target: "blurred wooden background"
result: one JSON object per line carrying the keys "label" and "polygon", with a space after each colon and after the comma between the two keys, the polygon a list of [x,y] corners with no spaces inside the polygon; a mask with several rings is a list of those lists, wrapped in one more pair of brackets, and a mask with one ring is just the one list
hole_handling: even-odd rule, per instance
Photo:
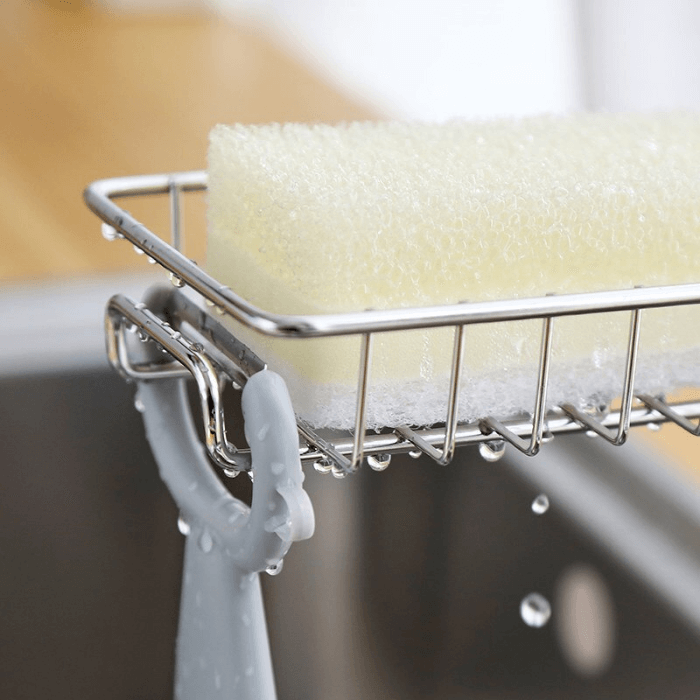
{"label": "blurred wooden background", "polygon": [[76,0],[4,0],[0,5],[0,93],[3,97],[0,126],[0,282],[88,274],[142,267],[143,263],[126,244],[107,245],[101,237],[97,220],[83,205],[81,192],[89,182],[104,177],[205,168],[207,133],[216,122],[329,121],[368,117],[370,111],[348,99],[281,51],[252,27],[238,26],[208,14],[144,15],[102,12]]}

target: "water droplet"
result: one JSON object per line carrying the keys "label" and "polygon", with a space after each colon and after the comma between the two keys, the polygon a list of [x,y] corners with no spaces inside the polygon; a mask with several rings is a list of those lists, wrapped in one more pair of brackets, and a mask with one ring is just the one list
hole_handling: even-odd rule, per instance
{"label": "water droplet", "polygon": [[549,431],[544,431],[542,437],[542,441],[541,439],[542,444],[546,444],[552,442],[554,439],[554,434]]}
{"label": "water droplet", "polygon": [[224,308],[217,305],[215,305],[214,308],[215,313],[218,315],[222,316],[226,313],[225,312]]}
{"label": "water droplet", "polygon": [[141,248],[134,244],[133,247],[134,250],[137,255],[143,255],[145,254],[143,250]]}
{"label": "water droplet", "polygon": [[138,310],[142,310],[146,308],[146,304],[144,302],[140,302],[135,304],[135,308]]}
{"label": "water droplet", "polygon": [[505,453],[505,440],[492,440],[490,441],[481,443],[479,446],[479,453],[484,460],[488,462],[495,462],[501,459]]}
{"label": "water droplet", "polygon": [[333,465],[331,469],[331,472],[334,477],[338,479],[344,479],[347,475],[345,471],[341,468],[337,466]]}
{"label": "water droplet", "polygon": [[595,431],[591,430],[589,430],[585,433],[587,437],[592,438],[596,438],[599,436],[598,435]]}
{"label": "water droplet", "polygon": [[149,338],[148,334],[143,330],[139,330],[138,333],[138,337],[141,342],[146,342],[150,339]]}
{"label": "water droplet", "polygon": [[315,461],[313,464],[314,469],[318,472],[323,474],[327,474],[332,470],[333,466],[333,461],[326,457],[324,457]]}
{"label": "water droplet", "polygon": [[548,497],[544,494],[539,494],[533,501],[531,505],[532,510],[535,514],[540,515],[546,513],[550,505]]}
{"label": "water droplet", "polygon": [[138,394],[135,398],[134,402],[134,406],[136,410],[140,413],[144,413],[145,411],[145,406],[142,400]]}
{"label": "water droplet", "polygon": [[110,225],[106,223],[102,223],[101,227],[101,231],[103,238],[108,241],[112,241],[122,237],[122,236],[115,228]]}
{"label": "water droplet", "polygon": [[190,525],[181,513],[178,518],[177,524],[179,532],[184,536],[188,536],[190,532]]}
{"label": "water droplet", "polygon": [[242,389],[242,385],[235,381],[232,381],[232,388],[237,391],[243,390]]}
{"label": "water droplet", "polygon": [[170,272],[169,277],[171,283],[177,288],[181,288],[185,286],[185,282],[178,275],[173,272]]}
{"label": "water droplet", "polygon": [[238,470],[231,468],[223,468],[223,472],[226,477],[231,478],[236,478],[239,474],[240,473]]}
{"label": "water droplet", "polygon": [[389,465],[391,461],[391,455],[386,453],[380,453],[382,454],[370,455],[367,458],[367,462],[371,468],[375,471],[382,471],[386,469]]}
{"label": "water droplet", "polygon": [[265,571],[268,575],[274,576],[278,575],[282,571],[284,559],[280,561],[267,567]]}
{"label": "water droplet", "polygon": [[247,472],[247,474],[252,484],[253,483],[254,483],[255,476],[253,471],[251,468],[251,470]]}
{"label": "water droplet", "polygon": [[211,535],[209,531],[205,529],[201,535],[198,542],[200,548],[204,553],[208,553],[212,550],[214,543]]}
{"label": "water droplet", "polygon": [[422,455],[423,454],[421,450],[420,449],[416,449],[408,452],[408,454],[411,458],[415,459],[419,459]]}
{"label": "water droplet", "polygon": [[647,429],[653,432],[657,432],[661,430],[663,424],[651,422],[646,424]]}
{"label": "water droplet", "polygon": [[547,624],[551,615],[551,607],[547,599],[539,593],[531,593],[521,600],[520,609],[520,614],[522,619],[529,627],[540,628]]}

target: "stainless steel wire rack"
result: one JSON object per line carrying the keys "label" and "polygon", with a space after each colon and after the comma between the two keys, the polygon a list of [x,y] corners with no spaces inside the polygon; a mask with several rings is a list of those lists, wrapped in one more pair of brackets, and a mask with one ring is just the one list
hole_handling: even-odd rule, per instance
{"label": "stainless steel wire rack", "polygon": [[[694,435],[700,435],[700,401],[668,402],[662,397],[635,393],[635,378],[643,310],[700,304],[700,284],[692,284],[428,307],[321,315],[279,315],[256,307],[216,280],[181,252],[181,202],[183,193],[206,190],[208,176],[202,171],[114,178],[93,182],[85,191],[85,203],[103,221],[103,235],[110,240],[125,239],[169,272],[173,288],[138,304],[122,295],[115,295],[108,303],[105,323],[109,361],[126,378],[134,380],[193,376],[199,393],[207,449],[212,460],[230,475],[251,466],[247,449],[234,446],[227,438],[222,393],[226,384],[241,388],[248,377],[264,368],[266,363],[227,330],[218,319],[227,315],[263,335],[298,339],[353,335],[361,337],[354,429],[346,432],[321,432],[299,419],[300,455],[303,461],[313,461],[318,471],[331,471],[339,477],[356,470],[366,456],[372,468],[383,470],[393,453],[425,454],[442,465],[450,462],[458,445],[485,443],[496,456],[506,441],[528,456],[537,454],[543,443],[558,433],[589,431],[618,446],[624,444],[631,426],[672,421]],[[441,327],[455,329],[444,424],[428,428],[405,426],[369,433],[366,427],[366,406],[371,377],[372,340],[376,333]],[[463,364],[465,329],[474,324],[507,322],[538,318],[542,325],[534,407],[530,418],[486,416],[470,423],[458,422],[459,391]],[[612,312],[628,312],[630,321],[624,373],[620,378],[620,408],[602,415],[579,408],[578,397],[553,408],[546,403],[554,324],[561,317]],[[166,194],[170,199],[170,243],[166,242],[116,203],[119,198]],[[154,340],[165,352],[163,362],[139,361],[129,341],[129,332],[143,340]]]}

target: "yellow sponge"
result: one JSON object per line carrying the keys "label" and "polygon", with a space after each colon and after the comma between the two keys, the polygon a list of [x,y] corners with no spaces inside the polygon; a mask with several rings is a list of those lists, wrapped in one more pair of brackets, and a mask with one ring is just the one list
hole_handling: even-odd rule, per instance
{"label": "yellow sponge", "polygon": [[[286,313],[323,313],[501,299],[700,281],[698,238],[700,231],[700,117],[692,113],[659,115],[590,114],[481,122],[455,122],[439,125],[391,122],[314,125],[217,126],[209,136],[208,269],[213,276],[265,310]],[[373,365],[369,420],[372,425],[429,424],[443,419],[452,344],[450,330],[387,333],[378,338]],[[297,412],[319,426],[348,427],[352,424],[359,341],[355,338],[323,340],[272,340],[234,327],[288,381]],[[532,408],[539,334],[537,321],[475,327],[468,330],[461,417],[470,419],[493,413],[502,416]],[[564,319],[555,324],[551,401],[604,400],[619,392],[628,321],[624,313]],[[639,387],[653,392],[696,380],[694,354],[699,316],[691,309],[644,312]]]}

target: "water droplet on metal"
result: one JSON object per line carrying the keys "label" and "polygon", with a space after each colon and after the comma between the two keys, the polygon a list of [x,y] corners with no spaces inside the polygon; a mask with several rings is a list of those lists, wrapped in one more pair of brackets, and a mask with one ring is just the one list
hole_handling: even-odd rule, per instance
{"label": "water droplet on metal", "polygon": [[662,424],[658,423],[651,422],[646,424],[647,429],[653,432],[657,432],[661,430]]}
{"label": "water droplet on metal", "polygon": [[272,576],[276,576],[282,571],[284,560],[280,560],[280,561],[266,568],[266,573]]}
{"label": "water droplet on metal", "polygon": [[371,468],[375,471],[382,471],[386,469],[389,465],[391,461],[391,455],[387,453],[383,453],[379,454],[373,455],[368,455],[367,462]]}
{"label": "water droplet on metal", "polygon": [[143,255],[145,254],[143,250],[141,248],[134,244],[133,247],[134,250],[137,255]]}
{"label": "water droplet on metal", "polygon": [[182,514],[178,518],[177,524],[179,532],[183,535],[188,536],[190,532],[190,526]]}
{"label": "water droplet on metal", "polygon": [[333,465],[331,469],[331,472],[334,477],[338,479],[344,479],[347,475],[345,471],[341,468],[337,466]]}
{"label": "water droplet on metal", "polygon": [[536,593],[531,593],[521,600],[520,609],[520,614],[522,619],[529,627],[540,628],[547,624],[551,616],[551,607],[548,600],[540,594]]}
{"label": "water droplet on metal", "polygon": [[595,431],[591,430],[589,430],[585,433],[587,437],[592,438],[596,438],[599,436],[598,435]]}
{"label": "water droplet on metal", "polygon": [[505,440],[492,440],[490,441],[481,443],[479,446],[479,453],[484,460],[488,462],[495,462],[501,459],[505,453]]}
{"label": "water droplet on metal", "polygon": [[222,316],[225,314],[225,310],[221,307],[217,305],[215,305],[214,308],[215,313],[218,315]]}
{"label": "water droplet on metal", "polygon": [[317,460],[313,463],[313,466],[316,471],[320,473],[325,474],[329,473],[333,467],[333,463],[328,457],[324,457]]}
{"label": "water droplet on metal", "polygon": [[134,406],[136,410],[140,413],[144,413],[145,411],[145,406],[142,400],[138,394],[135,398],[134,402]]}
{"label": "water droplet on metal", "polygon": [[205,553],[209,553],[213,548],[214,543],[211,535],[209,531],[205,529],[201,535],[198,542],[200,549]]}
{"label": "water droplet on metal", "polygon": [[235,478],[239,475],[239,471],[233,468],[223,468],[223,472],[226,477],[231,478]]}
{"label": "water droplet on metal", "polygon": [[146,304],[144,302],[140,302],[135,304],[135,308],[138,310],[142,310],[146,308]]}
{"label": "water droplet on metal", "polygon": [[185,282],[178,275],[173,272],[170,272],[169,277],[171,283],[177,288],[181,288],[185,286]]}
{"label": "water droplet on metal", "polygon": [[535,514],[540,515],[546,513],[550,505],[548,497],[544,494],[539,494],[533,501],[531,505],[531,509]]}
{"label": "water droplet on metal", "polygon": [[149,256],[147,256],[147,262],[152,265],[155,265],[157,262],[153,257]]}
{"label": "water droplet on metal", "polygon": [[143,330],[139,330],[138,333],[138,337],[141,342],[146,342],[150,339],[149,338],[148,334]]}
{"label": "water droplet on metal", "polygon": [[549,431],[544,431],[542,437],[542,444],[546,444],[552,442],[554,439],[554,434]]}
{"label": "water droplet on metal", "polygon": [[411,458],[415,459],[419,459],[422,455],[423,454],[421,450],[419,449],[416,449],[409,451],[408,454]]}
{"label": "water droplet on metal", "polygon": [[102,223],[101,227],[101,231],[103,238],[108,241],[112,241],[122,237],[120,233],[116,229],[110,225],[106,223]]}

